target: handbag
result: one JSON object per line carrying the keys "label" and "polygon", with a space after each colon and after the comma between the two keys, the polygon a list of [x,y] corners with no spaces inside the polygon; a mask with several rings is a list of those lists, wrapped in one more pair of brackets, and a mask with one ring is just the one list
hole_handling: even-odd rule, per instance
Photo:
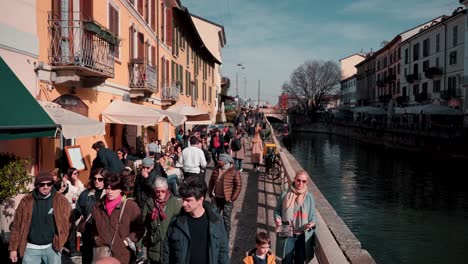
{"label": "handbag", "polygon": [[93,263],[94,263],[100,259],[106,257],[108,257],[112,256],[112,246],[114,242],[116,234],[118,230],[122,217],[125,207],[127,200],[125,200],[123,204],[122,209],[119,216],[119,220],[116,228],[110,245],[108,246],[94,247],[93,250]]}
{"label": "handbag", "polygon": [[83,217],[84,216],[81,216],[78,223],[76,228],[77,232],[83,233],[87,230],[86,229],[87,224],[91,222],[92,214],[91,212],[85,220]]}

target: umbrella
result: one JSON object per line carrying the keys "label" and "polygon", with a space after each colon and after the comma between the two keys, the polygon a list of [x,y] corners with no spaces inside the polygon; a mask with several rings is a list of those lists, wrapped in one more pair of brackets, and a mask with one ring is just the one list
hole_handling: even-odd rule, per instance
{"label": "umbrella", "polygon": [[178,114],[183,115],[187,118],[186,123],[189,124],[193,125],[198,124],[204,124],[211,123],[211,118],[209,112],[207,112],[195,107],[184,105],[177,105],[179,106],[174,106],[169,108],[167,111]]}
{"label": "umbrella", "polygon": [[351,111],[355,112],[359,112],[364,113],[376,115],[385,115],[386,113],[386,111],[382,108],[375,107],[371,106],[364,106],[362,107],[358,107],[351,110]]}

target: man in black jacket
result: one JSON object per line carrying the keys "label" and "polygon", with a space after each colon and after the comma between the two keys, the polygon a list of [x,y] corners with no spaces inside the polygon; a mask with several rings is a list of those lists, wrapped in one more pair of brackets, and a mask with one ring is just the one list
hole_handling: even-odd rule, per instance
{"label": "man in black jacket", "polygon": [[107,169],[111,172],[120,173],[124,168],[124,166],[122,162],[114,151],[105,147],[104,143],[102,141],[98,141],[92,145],[92,149],[96,150],[97,154],[96,158],[93,160],[92,164],[91,171],[94,171],[94,169],[103,168]]}
{"label": "man in black jacket", "polygon": [[142,209],[144,202],[149,198],[153,197],[153,184],[157,176],[162,176],[156,168],[155,170],[155,163],[153,159],[149,157],[145,157],[142,162],[142,167],[141,171],[136,177],[134,185],[134,190],[133,195],[141,210]]}

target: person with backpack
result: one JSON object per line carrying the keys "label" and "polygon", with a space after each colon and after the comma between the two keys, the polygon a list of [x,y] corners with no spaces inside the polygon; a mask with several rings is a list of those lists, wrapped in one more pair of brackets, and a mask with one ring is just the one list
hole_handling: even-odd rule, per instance
{"label": "person with backpack", "polygon": [[237,129],[234,138],[231,143],[231,148],[233,152],[232,156],[233,156],[236,171],[242,172],[242,162],[245,157],[246,153],[245,153],[247,148],[245,147],[249,144],[244,136],[245,133],[241,129]]}

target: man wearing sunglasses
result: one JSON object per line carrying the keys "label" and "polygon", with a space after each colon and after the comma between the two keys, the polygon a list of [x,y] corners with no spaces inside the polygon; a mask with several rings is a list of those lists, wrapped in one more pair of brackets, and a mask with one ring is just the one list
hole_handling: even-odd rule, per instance
{"label": "man wearing sunglasses", "polygon": [[11,226],[11,234],[9,247],[10,255],[10,259],[14,264],[22,257],[22,263],[26,264],[42,262],[46,264],[55,263],[61,263],[61,251],[68,237],[70,224],[69,220],[71,211],[71,206],[65,197],[61,194],[56,192],[53,186],[53,178],[48,171],[45,173],[40,173],[35,179],[34,183],[35,189],[29,194],[22,199],[16,210],[14,219]]}

